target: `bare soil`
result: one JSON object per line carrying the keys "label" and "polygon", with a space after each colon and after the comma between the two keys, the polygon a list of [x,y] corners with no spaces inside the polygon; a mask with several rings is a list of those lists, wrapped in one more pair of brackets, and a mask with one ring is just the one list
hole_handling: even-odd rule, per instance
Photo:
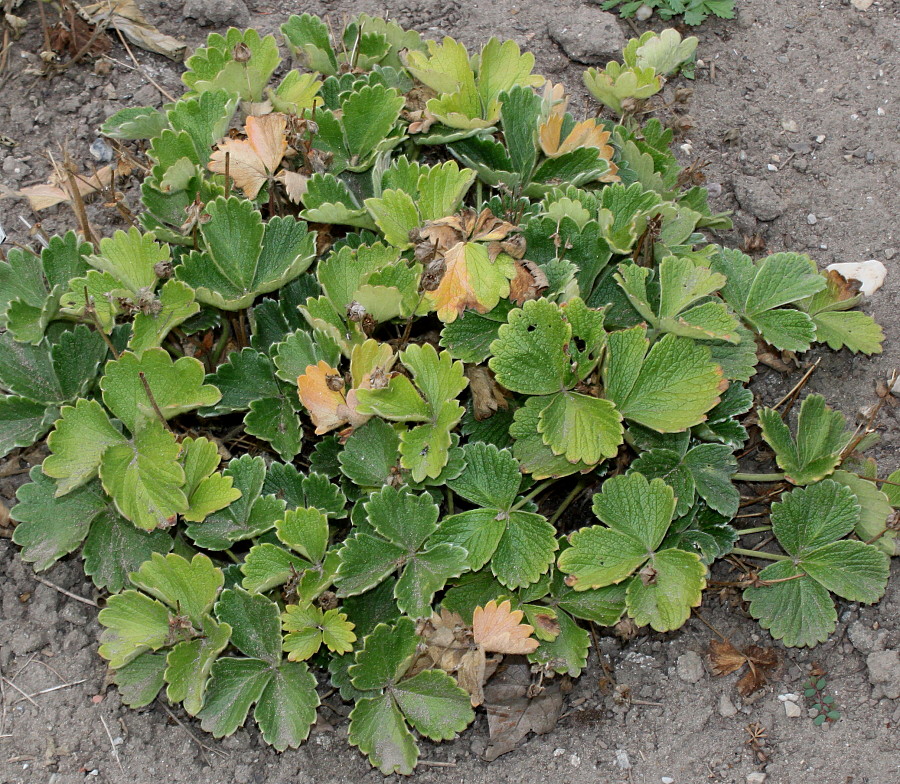
{"label": "bare soil", "polygon": [[[893,0],[877,0],[864,12],[841,0],[741,0],[736,22],[711,21],[697,30],[701,60],[689,111],[694,123],[679,141],[683,162],[705,158],[717,209],[734,209],[736,229],[718,238],[732,246],[757,236],[769,252],[789,249],[808,253],[821,264],[877,258],[888,266],[888,281],[867,306],[887,331],[884,354],[873,359],[826,351],[809,385],[853,418],[874,400],[874,385],[900,363],[898,195],[900,164],[900,10]],[[704,657],[712,632],[696,618],[675,635],[642,634],[628,641],[602,636],[583,677],[574,683],[557,728],[490,764],[480,757],[488,741],[484,716],[458,740],[436,746],[425,742],[417,779],[422,782],[644,783],[754,782],[753,773],[766,773],[769,784],[896,784],[900,779],[900,703],[871,682],[866,658],[875,651],[900,648],[900,569],[896,563],[886,598],[874,608],[842,603],[834,638],[813,651],[781,650],[784,662],[770,685],[743,702],[735,690],[736,674],[714,679]],[[330,700],[307,745],[278,755],[250,728],[216,742],[185,715],[158,704],[137,712],[123,706],[97,654],[97,609],[37,581],[8,539],[0,539],[2,613],[0,617],[0,780],[3,784],[93,782],[236,782],[377,782],[384,778],[346,743],[346,710]],[[50,168],[44,153],[63,143],[84,161],[101,120],[121,107],[163,101],[115,40],[110,72],[99,76],[85,63],[47,80],[24,73],[40,49],[37,4],[30,0],[17,12],[30,20],[26,34],[11,49],[10,68],[0,87],[0,133],[18,144],[0,147],[0,182],[11,189],[45,180]],[[450,34],[474,48],[495,35],[514,39],[537,56],[537,70],[576,92],[575,111],[588,111],[580,80],[582,65],[572,63],[547,34],[548,23],[599,7],[574,1],[350,0],[343,2],[263,2],[250,4],[251,24],[270,33],[291,13],[308,12],[340,17],[361,11],[387,15],[434,38]],[[816,728],[801,697],[802,716],[790,718],[778,696],[801,691],[814,662],[824,671],[843,718]],[[738,646],[773,642],[728,596],[709,591],[700,614]],[[209,32],[182,15],[182,2],[140,2],[159,29],[197,46]],[[900,464],[897,409],[885,408],[878,423],[884,438],[875,451],[883,476]],[[92,601],[97,598],[78,561],[68,560],[43,576],[59,588]],[[179,92],[180,65],[135,49],[144,70],[173,95]],[[24,202],[0,201],[0,224],[18,242],[27,239],[19,217],[35,220]],[[761,403],[773,403],[792,382],[764,368],[753,385]],[[73,225],[63,209],[40,216],[49,233]],[[0,477],[0,497],[8,506],[25,475]],[[118,225],[103,205],[91,205],[92,218],[107,231]]]}

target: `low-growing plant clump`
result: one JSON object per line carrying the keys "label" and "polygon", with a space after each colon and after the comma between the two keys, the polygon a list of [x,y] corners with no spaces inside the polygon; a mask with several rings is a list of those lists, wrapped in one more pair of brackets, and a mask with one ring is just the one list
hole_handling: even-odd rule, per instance
{"label": "low-growing plant clump", "polygon": [[[93,244],[71,232],[50,242],[40,255],[15,249],[1,265],[0,453],[46,441],[49,454],[18,493],[14,539],[37,571],[76,551],[105,600],[101,649],[126,704],[145,706],[163,692],[216,737],[230,735],[252,715],[265,741],[282,751],[305,741],[328,682],[353,704],[348,739],[384,773],[411,773],[419,753],[416,738],[451,739],[468,726],[503,655],[526,656],[538,678],[580,675],[588,660],[590,623],[610,627],[624,618],[661,632],[678,629],[700,603],[712,563],[730,554],[772,562],[742,583],[749,613],[786,646],[811,646],[828,638],[837,620],[835,598],[873,603],[882,596],[897,543],[898,481],[878,483],[874,463],[860,456],[872,435],[852,430],[818,395],[807,395],[792,426],[773,408],[752,409],[757,351],[801,353],[817,344],[869,354],[881,351],[882,334],[847,281],[796,252],[758,258],[710,243],[704,232],[730,226],[671,154],[672,131],[645,115],[646,101],[693,56],[697,41],[669,31],[632,40],[620,62],[586,72],[585,83],[606,111],[580,122],[570,114],[564,89],[533,73],[534,58],[511,41],[491,40],[474,56],[455,40],[430,41],[383,20],[359,15],[333,41],[324,22],[304,14],[282,25],[285,41],[299,67],[272,81],[282,62],[274,37],[248,30],[215,34],[188,60],[183,98],[158,110],[140,107],[117,112],[102,129],[119,151],[107,175],[146,164],[136,225]],[[771,525],[740,529],[741,482],[770,482]],[[769,445],[779,472],[739,473],[738,456]],[[738,548],[739,538],[766,529],[779,550]],[[587,491],[594,492],[590,517],[571,511]],[[81,196],[54,185],[84,218]]]}

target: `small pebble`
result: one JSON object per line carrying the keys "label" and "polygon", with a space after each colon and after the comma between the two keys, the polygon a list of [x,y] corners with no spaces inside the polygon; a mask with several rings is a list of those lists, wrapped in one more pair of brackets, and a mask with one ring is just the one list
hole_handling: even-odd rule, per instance
{"label": "small pebble", "polygon": [[773,172],[777,171],[778,169],[776,165],[769,163],[771,164],[767,164],[767,167],[766,167],[768,171]]}
{"label": "small pebble", "polygon": [[789,701],[784,702],[785,713],[788,718],[799,718],[802,714],[802,709],[795,702]]}
{"label": "small pebble", "polygon": [[824,142],[827,138],[826,135],[822,134],[815,137],[815,141],[820,144]]}
{"label": "small pebble", "polygon": [[728,695],[724,693],[719,697],[718,707],[718,711],[721,716],[727,718],[735,716],[738,712],[738,710]]}
{"label": "small pebble", "polygon": [[662,777],[661,778],[661,784],[674,784],[675,780],[675,779],[669,776],[664,776]]}
{"label": "small pebble", "polygon": [[646,21],[652,16],[653,12],[653,8],[647,4],[643,4],[639,6],[635,12],[635,18],[639,21]]}
{"label": "small pebble", "polygon": [[764,772],[760,772],[756,771],[746,775],[746,784],[765,784],[768,775]]}
{"label": "small pebble", "polygon": [[797,123],[793,120],[783,120],[781,124],[784,131],[791,133],[795,133],[799,132],[799,128]]}
{"label": "small pebble", "polygon": [[885,248],[883,252],[884,256],[888,261],[894,258],[897,252],[895,248],[891,247],[892,248]]}
{"label": "small pebble", "polygon": [[809,213],[807,216],[807,223],[810,225],[814,225],[818,222],[817,216],[813,213]]}
{"label": "small pebble", "polygon": [[622,770],[630,770],[632,767],[627,751],[623,749],[617,749],[615,752],[615,761],[617,766]]}
{"label": "small pebble", "polygon": [[885,111],[882,107],[878,107],[875,113],[879,116],[883,116],[885,115]]}

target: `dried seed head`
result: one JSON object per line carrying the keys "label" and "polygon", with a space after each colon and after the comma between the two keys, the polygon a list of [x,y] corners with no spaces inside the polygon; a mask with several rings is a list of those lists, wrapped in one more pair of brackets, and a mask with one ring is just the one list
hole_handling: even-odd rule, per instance
{"label": "dried seed head", "polygon": [[358,302],[354,300],[347,307],[347,315],[350,321],[357,322],[361,322],[367,314],[367,312],[364,306]]}
{"label": "dried seed head", "polygon": [[337,392],[344,390],[344,381],[340,374],[326,374],[326,384],[329,390]]}
{"label": "dried seed head", "polygon": [[241,42],[234,47],[232,54],[234,61],[241,63],[246,63],[252,58],[252,52],[248,46],[245,43]]}

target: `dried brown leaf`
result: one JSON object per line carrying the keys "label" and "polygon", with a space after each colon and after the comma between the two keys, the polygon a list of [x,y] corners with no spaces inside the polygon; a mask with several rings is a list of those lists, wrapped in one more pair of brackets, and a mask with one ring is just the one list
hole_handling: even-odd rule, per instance
{"label": "dried brown leaf", "polygon": [[532,678],[529,666],[525,662],[507,665],[484,689],[485,705],[487,711],[490,742],[484,753],[485,760],[491,761],[516,748],[530,733],[545,734],[556,728],[563,706],[563,696],[559,681],[552,681],[532,697]]}
{"label": "dried brown leaf", "polygon": [[472,392],[473,410],[476,421],[489,418],[498,410],[508,408],[508,402],[503,390],[496,384],[492,373],[487,367],[471,365],[465,371],[470,383],[470,388]]}
{"label": "dried brown leaf", "polygon": [[511,281],[509,299],[516,304],[521,306],[526,301],[536,299],[549,287],[549,281],[542,268],[534,262],[527,260],[515,262],[516,277]]}

